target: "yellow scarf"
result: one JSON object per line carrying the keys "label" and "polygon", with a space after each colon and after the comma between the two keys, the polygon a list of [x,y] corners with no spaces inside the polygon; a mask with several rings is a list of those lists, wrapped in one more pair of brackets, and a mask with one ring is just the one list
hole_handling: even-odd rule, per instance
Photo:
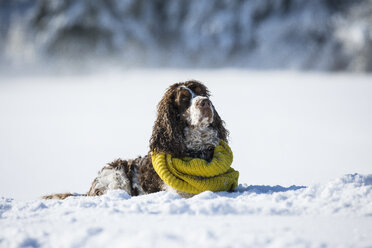
{"label": "yellow scarf", "polygon": [[152,152],[152,163],[155,170],[162,180],[167,184],[173,188],[180,191],[193,194],[197,194],[206,191],[229,191],[237,187],[238,183],[239,172],[230,167],[233,160],[233,154],[227,143],[222,140],[221,139],[219,145],[215,147],[212,161],[209,163],[205,160],[197,158],[192,158],[186,157],[181,159],[177,158],[172,158],[171,154]]}

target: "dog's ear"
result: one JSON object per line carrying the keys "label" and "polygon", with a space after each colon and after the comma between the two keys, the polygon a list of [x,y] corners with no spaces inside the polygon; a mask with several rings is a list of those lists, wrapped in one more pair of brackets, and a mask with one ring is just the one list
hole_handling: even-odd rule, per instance
{"label": "dog's ear", "polygon": [[225,123],[221,118],[216,110],[214,106],[213,105],[214,115],[214,119],[211,125],[216,131],[217,129],[219,139],[221,139],[225,141],[226,142],[228,142],[229,131],[225,128]]}
{"label": "dog's ear", "polygon": [[184,144],[184,135],[183,130],[185,126],[184,121],[182,120],[177,107],[175,103],[176,90],[182,84],[178,83],[170,86],[165,93],[158,105],[157,112],[157,117],[153,127],[152,135],[150,141],[150,151],[153,151],[169,153],[176,157],[181,155],[185,149]]}

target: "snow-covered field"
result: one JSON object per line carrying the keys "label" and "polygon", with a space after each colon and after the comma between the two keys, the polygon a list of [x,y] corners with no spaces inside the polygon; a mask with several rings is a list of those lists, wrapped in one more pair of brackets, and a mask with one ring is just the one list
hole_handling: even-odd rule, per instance
{"label": "snow-covered field", "polygon": [[131,197],[123,191],[113,191],[101,197],[71,197],[64,201],[50,200],[19,201],[5,198],[0,200],[0,247],[177,247],[181,246],[190,247],[372,247],[372,176],[348,175],[321,185],[313,185],[306,188],[291,188],[252,186],[248,187],[240,186],[237,193],[221,193],[204,192],[190,199],[184,199],[174,193],[163,192],[137,197]]}
{"label": "snow-covered field", "polygon": [[[223,70],[146,70],[120,72],[114,71],[84,75],[1,75],[0,80],[0,242],[0,247],[167,247],[174,246],[209,247],[372,247],[372,152],[372,75]],[[231,133],[230,142],[234,155],[233,167],[240,171],[240,185],[236,194],[206,192],[190,199],[183,199],[172,193],[166,192],[130,198],[125,192],[115,191],[100,197],[73,197],[63,201],[44,201],[37,198],[43,194],[66,191],[84,193],[100,168],[117,157],[128,158],[146,154],[157,103],[168,85],[193,78],[205,82],[213,94],[212,100]]]}

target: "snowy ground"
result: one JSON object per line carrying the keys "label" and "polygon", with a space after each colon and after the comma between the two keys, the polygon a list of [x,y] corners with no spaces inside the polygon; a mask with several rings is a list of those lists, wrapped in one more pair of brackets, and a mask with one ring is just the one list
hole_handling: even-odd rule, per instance
{"label": "snowy ground", "polygon": [[[0,198],[0,247],[99,247],[112,245],[118,247],[166,246],[239,247],[256,246],[289,247],[372,247],[372,191],[371,167],[372,163],[372,76],[368,75],[224,70],[147,70],[145,71],[109,72],[86,75],[1,75],[0,83]],[[231,133],[230,142],[234,155],[233,167],[241,172],[239,192],[232,194],[207,192],[190,199],[182,199],[169,192],[131,198],[123,192],[113,192],[105,196],[94,198],[71,198],[65,201],[42,201],[37,198],[44,194],[56,192],[86,192],[99,169],[117,157],[130,158],[147,153],[148,141],[155,116],[155,107],[166,87],[172,83],[194,78],[205,82],[212,92],[212,100]],[[292,185],[308,186],[288,188]]]}
{"label": "snowy ground", "polygon": [[172,247],[176,246],[195,247],[372,247],[372,175],[366,176],[353,174],[319,185],[313,185],[306,188],[291,188],[252,186],[248,187],[240,186],[237,193],[220,193],[204,192],[190,199],[184,199],[173,193],[163,192],[137,197],[131,197],[123,191],[113,191],[101,197],[71,197],[64,201],[52,200],[18,201],[4,198],[0,200],[0,247]]}

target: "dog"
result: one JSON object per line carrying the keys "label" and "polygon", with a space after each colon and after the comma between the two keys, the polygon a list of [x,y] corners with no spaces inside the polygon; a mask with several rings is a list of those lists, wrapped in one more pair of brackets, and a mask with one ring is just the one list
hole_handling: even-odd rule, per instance
{"label": "dog", "polygon": [[[126,160],[118,159],[110,163],[99,171],[98,175],[94,180],[86,196],[97,196],[105,194],[108,190],[122,189],[132,196],[137,196],[162,191],[170,191],[174,190],[181,195],[188,196],[189,194],[174,189],[166,184],[159,176],[154,169],[151,158],[151,153],[155,151],[170,154],[176,158],[190,157],[191,158],[199,158],[209,162],[212,160],[215,147],[219,145],[219,141],[222,140],[227,143],[229,133],[225,126],[224,122],[219,115],[210,99],[210,92],[204,84],[195,80],[191,80],[185,82],[175,83],[168,88],[157,106],[157,117],[154,123],[149,145],[150,151],[146,156],[137,158],[132,160]],[[74,195],[70,193],[43,196],[44,199],[64,199]]]}

